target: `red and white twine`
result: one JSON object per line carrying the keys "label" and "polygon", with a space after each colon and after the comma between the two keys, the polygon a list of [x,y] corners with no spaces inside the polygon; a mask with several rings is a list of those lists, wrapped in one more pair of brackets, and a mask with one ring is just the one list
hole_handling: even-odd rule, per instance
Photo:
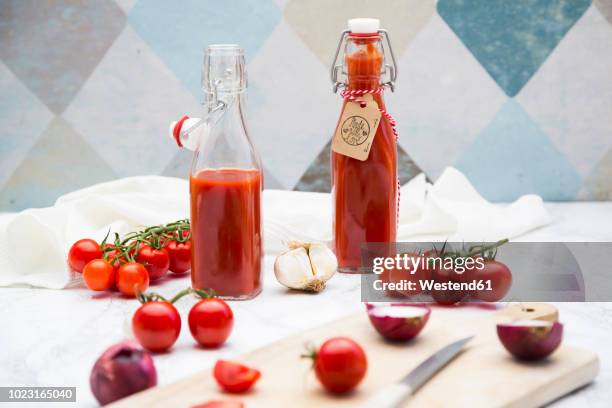
{"label": "red and white twine", "polygon": [[[381,86],[376,89],[370,90],[365,90],[361,89],[355,90],[344,89],[341,91],[341,95],[345,100],[357,103],[362,107],[366,106],[367,102],[358,97],[368,94],[382,94],[384,91],[384,86]],[[392,115],[382,108],[378,107],[378,110],[381,112],[382,116],[386,118],[390,125],[395,138],[396,146],[398,142],[399,136],[396,126],[396,122]],[[400,183],[399,176],[397,176],[397,199],[396,220],[396,224],[399,225],[400,194],[401,185]]]}

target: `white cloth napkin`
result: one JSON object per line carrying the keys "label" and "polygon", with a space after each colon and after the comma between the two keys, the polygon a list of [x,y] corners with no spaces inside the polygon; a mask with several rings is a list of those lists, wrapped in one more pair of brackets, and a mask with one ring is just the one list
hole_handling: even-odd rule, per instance
{"label": "white cloth napkin", "polygon": [[76,274],[71,274],[67,266],[66,255],[72,243],[81,238],[91,238],[101,241],[110,229],[111,233],[123,234],[144,227],[178,220],[188,217],[189,199],[188,185],[185,180],[155,176],[144,176],[121,179],[96,185],[64,195],[57,200],[54,206],[45,208],[29,209],[15,215],[5,215],[0,221],[0,286],[23,284],[41,287],[58,289],[67,286],[73,278],[78,278]]}
{"label": "white cloth napkin", "polygon": [[[76,276],[69,272],[66,262],[67,251],[74,241],[86,237],[101,240],[109,230],[121,234],[147,226],[165,223],[189,217],[188,183],[181,179],[156,176],[144,176],[127,178],[92,186],[60,197],[53,207],[26,210],[18,214],[8,214],[0,218],[0,286],[25,285],[57,289],[66,287]],[[527,195],[508,205],[491,204],[479,195],[463,174],[453,168],[448,168],[433,185],[427,183],[423,174],[416,177],[401,188],[400,215],[397,241],[410,240],[488,241],[516,237],[551,222],[540,196]],[[272,190],[265,190],[263,195],[264,247],[267,254],[274,254],[284,250],[284,243],[291,240],[331,241],[331,194]]]}

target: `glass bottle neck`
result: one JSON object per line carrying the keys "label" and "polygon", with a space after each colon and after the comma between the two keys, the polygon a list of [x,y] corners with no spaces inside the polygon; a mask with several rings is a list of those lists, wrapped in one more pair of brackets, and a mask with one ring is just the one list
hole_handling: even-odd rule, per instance
{"label": "glass bottle neck", "polygon": [[246,94],[243,90],[242,92],[224,92],[218,93],[216,100],[213,97],[213,95],[208,95],[208,107],[209,113],[221,102],[220,119],[216,124],[222,128],[230,126],[233,123],[240,124],[240,128],[246,133],[246,119],[244,113],[244,107]]}
{"label": "glass bottle neck", "polygon": [[356,75],[350,76],[349,74],[347,88],[350,90],[374,90],[380,88],[380,75],[376,76],[377,75]]}
{"label": "glass bottle neck", "polygon": [[379,88],[381,81],[381,70],[383,65],[384,57],[380,36],[374,35],[369,37],[349,36],[347,42],[347,47],[345,53],[345,66],[347,75],[348,89],[353,90],[373,90]]}
{"label": "glass bottle neck", "polygon": [[241,110],[242,106],[244,102],[245,92],[241,91],[242,92],[220,92],[215,96],[214,94],[210,93],[206,95],[206,102],[205,104],[209,112],[217,107],[220,102],[224,104],[224,109],[229,111],[230,110]]}

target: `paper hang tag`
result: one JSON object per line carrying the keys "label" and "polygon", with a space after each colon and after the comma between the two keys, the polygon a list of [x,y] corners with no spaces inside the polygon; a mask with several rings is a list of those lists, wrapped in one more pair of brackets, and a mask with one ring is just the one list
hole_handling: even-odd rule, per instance
{"label": "paper hang tag", "polygon": [[332,142],[332,150],[337,153],[362,161],[367,160],[380,121],[381,113],[378,108],[378,104],[373,99],[372,94],[366,94],[358,99],[367,103],[363,108],[358,102],[348,102],[345,106],[337,126]]}

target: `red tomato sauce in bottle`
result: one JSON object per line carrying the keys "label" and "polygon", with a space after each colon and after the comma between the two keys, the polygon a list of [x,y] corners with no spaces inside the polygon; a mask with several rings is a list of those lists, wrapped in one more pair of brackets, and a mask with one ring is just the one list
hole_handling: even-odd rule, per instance
{"label": "red tomato sauce in bottle", "polygon": [[195,289],[213,289],[218,296],[234,299],[248,299],[257,295],[261,290],[262,239],[260,198],[262,189],[261,171],[257,169],[241,169],[223,168],[219,169],[202,169],[190,176],[192,247],[192,284]]}
{"label": "red tomato sauce in bottle", "polygon": [[[394,242],[396,238],[397,198],[397,150],[395,136],[388,119],[382,116],[367,160],[361,161],[332,151],[331,156],[333,206],[333,235],[335,252],[341,272],[358,272],[361,265],[361,245],[367,242]],[[381,79],[381,70],[384,59],[380,36],[376,33],[370,34],[349,34],[347,38],[347,51],[345,55],[345,64],[348,79],[347,90],[374,90],[379,88]],[[375,93],[373,97],[380,109],[386,110],[382,93]]]}

